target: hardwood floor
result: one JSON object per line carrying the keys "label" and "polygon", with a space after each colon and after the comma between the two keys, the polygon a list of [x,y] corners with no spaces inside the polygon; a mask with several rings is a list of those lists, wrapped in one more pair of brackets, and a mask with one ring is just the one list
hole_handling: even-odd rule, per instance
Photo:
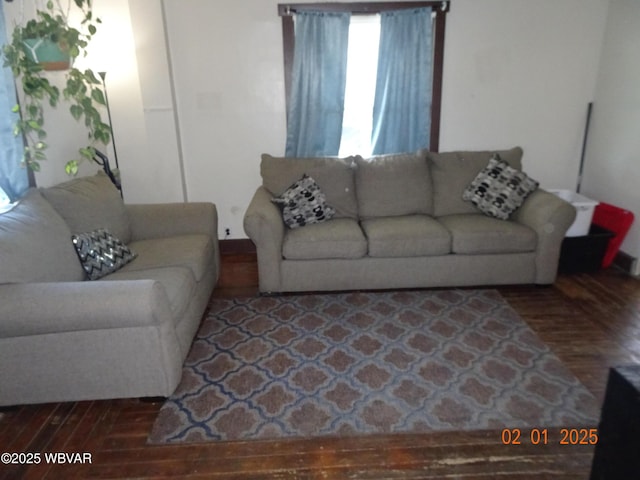
{"label": "hardwood floor", "polygon": [[[266,479],[314,479],[318,478],[389,479],[437,478],[464,479],[586,479],[590,470],[593,446],[559,446],[559,431],[549,430],[549,444],[536,446],[527,441],[518,446],[502,444],[501,431],[483,431],[302,440],[234,442],[175,446],[147,446],[146,439],[161,403],[128,399],[24,406],[3,410],[0,414],[0,452],[41,453],[41,462],[34,465],[0,465],[0,479],[144,478],[149,479],[183,478]],[[553,287],[515,286],[497,289],[546,343],[599,400],[603,398],[609,367],[617,365],[640,363],[640,280],[610,269],[594,274],[563,275]],[[254,254],[232,253],[223,255],[222,275],[214,296],[256,295],[257,268]],[[91,463],[58,465],[46,462],[45,452],[89,453]]]}

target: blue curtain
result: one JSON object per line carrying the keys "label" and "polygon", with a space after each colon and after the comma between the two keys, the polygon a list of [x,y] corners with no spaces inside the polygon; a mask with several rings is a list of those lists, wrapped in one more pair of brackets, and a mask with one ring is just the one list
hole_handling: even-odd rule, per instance
{"label": "blue curtain", "polygon": [[[5,191],[12,201],[16,200],[29,188],[28,171],[20,165],[23,157],[23,141],[21,136],[16,137],[13,133],[13,127],[18,115],[10,110],[17,103],[14,79],[10,69],[3,67],[0,59],[0,66],[2,70],[0,76],[0,187]],[[3,6],[0,5],[0,44],[5,45],[7,38]]]}
{"label": "blue curtain", "polygon": [[341,137],[345,94],[348,38],[350,18],[350,13],[299,12],[295,18],[295,43],[292,76],[291,96],[289,103],[286,157],[294,157],[332,156],[338,154]]}
{"label": "blue curtain", "polygon": [[374,154],[412,152],[429,146],[432,89],[433,51],[431,8],[414,9],[381,13],[381,25],[378,68],[373,116],[372,145]]}

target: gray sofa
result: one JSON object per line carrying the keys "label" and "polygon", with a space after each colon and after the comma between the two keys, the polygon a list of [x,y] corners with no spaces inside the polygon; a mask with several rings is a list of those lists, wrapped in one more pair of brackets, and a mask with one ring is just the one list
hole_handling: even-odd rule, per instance
{"label": "gray sofa", "polygon": [[[104,174],[81,178],[47,189],[31,189],[13,209],[0,217],[0,406],[37,403],[125,397],[170,396],[180,380],[183,364],[219,274],[219,260],[216,207],[208,203],[149,205],[124,205],[118,192]],[[83,233],[104,227],[138,255],[121,269],[98,280],[88,281],[71,241],[72,233]]]}
{"label": "gray sofa", "polygon": [[[463,198],[463,191],[487,165],[491,156],[496,153],[512,167],[521,170],[522,148],[498,151],[432,153],[424,151],[413,154],[387,155],[364,159],[360,157],[338,158],[278,158],[263,154],[261,165],[262,184],[256,191],[244,217],[244,230],[257,247],[260,292],[320,291],[516,284],[551,284],[555,281],[561,243],[576,214],[574,206],[539,188],[528,196],[522,206],[506,221],[487,216]],[[324,222],[291,229],[284,224],[280,208],[272,201],[305,173],[315,180],[336,212],[334,217]]]}

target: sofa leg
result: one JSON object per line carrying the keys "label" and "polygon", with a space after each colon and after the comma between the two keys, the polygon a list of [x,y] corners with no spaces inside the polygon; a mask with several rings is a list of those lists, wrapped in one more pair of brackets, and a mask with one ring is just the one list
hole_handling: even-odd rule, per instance
{"label": "sofa leg", "polygon": [[160,396],[156,396],[154,397],[141,397],[140,396],[139,401],[143,403],[150,403],[154,404],[157,403],[163,403],[169,398],[167,397]]}
{"label": "sofa leg", "polygon": [[13,412],[19,410],[20,406],[21,405],[10,405],[8,406],[0,406],[0,414],[4,413],[8,413]]}

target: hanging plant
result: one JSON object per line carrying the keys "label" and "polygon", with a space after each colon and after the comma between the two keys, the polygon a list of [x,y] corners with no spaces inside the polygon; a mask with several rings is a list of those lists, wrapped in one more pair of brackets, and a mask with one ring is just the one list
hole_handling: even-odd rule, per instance
{"label": "hanging plant", "polygon": [[[24,135],[25,141],[23,164],[35,171],[40,171],[40,162],[47,159],[47,132],[45,128],[44,107],[46,101],[51,107],[57,107],[61,97],[70,102],[69,111],[76,120],[83,121],[87,129],[89,144],[78,149],[79,157],[66,162],[65,171],[70,175],[75,175],[82,160],[94,158],[96,143],[109,144],[111,126],[101,120],[100,108],[106,104],[102,83],[91,69],[79,70],[73,66],[75,59],[87,54],[87,48],[101,21],[93,16],[91,0],[73,0],[73,5],[81,14],[81,23],[79,28],[70,25],[71,0],[67,0],[67,6],[63,8],[60,0],[50,0],[43,4],[37,1],[35,17],[14,28],[10,43],[3,47],[4,65],[10,67],[23,93],[23,103],[13,106],[13,112],[19,113],[19,118],[14,127],[14,135]],[[43,45],[59,50],[59,54],[68,57],[68,61],[57,59],[53,63],[49,61],[41,62],[35,48]],[[66,68],[63,92],[47,78],[47,68],[60,69]]]}

